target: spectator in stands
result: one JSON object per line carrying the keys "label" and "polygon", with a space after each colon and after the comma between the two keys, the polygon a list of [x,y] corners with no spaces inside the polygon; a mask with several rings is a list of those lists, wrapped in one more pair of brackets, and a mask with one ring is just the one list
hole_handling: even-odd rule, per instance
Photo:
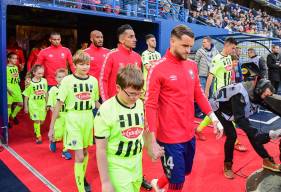
{"label": "spectator in stands", "polygon": [[278,45],[273,45],[272,48],[272,53],[270,53],[267,57],[268,76],[271,83],[274,87],[276,91],[276,93],[278,93],[278,89],[280,84],[281,78],[281,55],[280,50]]}
{"label": "spectator in stands", "polygon": [[58,85],[55,79],[55,73],[58,68],[63,68],[67,69],[70,68],[72,72],[74,72],[74,68],[72,60],[72,56],[70,50],[67,48],[62,46],[61,43],[61,37],[60,33],[56,32],[51,32],[49,40],[51,44],[48,48],[45,49],[40,51],[36,64],[40,64],[44,66],[45,72],[45,77],[47,80],[49,88],[52,86]]}
{"label": "spectator in stands", "polygon": [[256,64],[259,68],[261,72],[261,77],[263,78],[267,78],[268,74],[267,76],[268,71],[267,73],[267,67],[265,59],[262,57],[257,55],[255,49],[253,48],[249,48],[248,51],[248,62],[252,62]]}
{"label": "spectator in stands", "polygon": [[229,22],[225,28],[226,29],[229,31],[233,31],[233,23],[231,22]]}
{"label": "spectator in stands", "polygon": [[36,46],[37,47],[35,47],[32,49],[28,58],[27,65],[27,71],[30,71],[32,67],[35,63],[41,50],[46,49],[44,48],[48,47],[48,42],[45,40],[40,40]]}
{"label": "spectator in stands", "polygon": [[179,16],[180,8],[183,7],[183,2],[184,4],[183,0],[171,0],[172,4],[173,4],[173,8],[171,10],[172,16],[174,20],[179,20]]}
{"label": "spectator in stands", "polygon": [[89,54],[91,59],[90,63],[90,67],[89,74],[93,76],[98,80],[100,75],[101,68],[107,54],[107,53],[111,52],[109,50],[103,47],[103,44],[104,40],[102,32],[97,30],[95,30],[90,33],[90,39],[92,43],[91,44],[89,48],[85,49],[85,52]]}
{"label": "spectator in stands", "polygon": [[24,55],[23,50],[18,44],[18,42],[17,42],[15,37],[13,36],[12,36],[8,39],[7,48],[7,54],[11,52],[15,53],[17,55],[18,61],[17,59],[17,64],[16,64],[18,67],[19,72],[20,72],[24,69],[25,63],[25,59]]}
{"label": "spectator in stands", "polygon": [[137,16],[138,6],[138,0],[123,0],[123,4],[124,8],[125,11],[127,16]]}
{"label": "spectator in stands", "polygon": [[122,0],[103,0],[102,2],[104,6],[104,11],[107,13],[111,13],[112,11],[112,9],[115,14],[119,14],[120,12],[120,1]]}
{"label": "spectator in stands", "polygon": [[224,28],[228,25],[229,21],[228,17],[224,17],[222,24],[222,28]]}

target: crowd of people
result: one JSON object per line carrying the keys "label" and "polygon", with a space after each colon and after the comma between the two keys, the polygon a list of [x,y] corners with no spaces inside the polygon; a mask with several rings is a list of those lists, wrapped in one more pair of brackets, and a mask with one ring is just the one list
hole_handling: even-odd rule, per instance
{"label": "crowd of people", "polygon": [[281,38],[281,29],[280,18],[276,18],[267,14],[265,11],[243,7],[234,3],[230,0],[200,0],[196,1],[192,0],[163,0],[158,2],[158,6],[156,4],[156,0],[149,0],[147,7],[145,0],[76,0],[72,2],[59,2],[63,5],[81,9],[89,9],[95,11],[102,11],[107,13],[122,14],[129,16],[138,16],[142,17],[146,15],[146,9],[148,9],[149,18],[153,18],[157,12],[161,18],[178,20],[186,22],[206,24],[212,26],[226,29],[230,31],[248,33]]}
{"label": "crowd of people", "polygon": [[[248,117],[255,112],[255,104],[264,105],[263,101],[274,94],[274,86],[278,90],[281,74],[281,54],[278,46],[273,46],[272,53],[268,55],[267,62],[255,54],[255,49],[248,49],[249,62],[243,65],[239,61],[239,49],[234,38],[226,38],[222,52],[216,50],[210,37],[204,37],[202,48],[198,50],[194,62],[188,58],[190,52],[195,40],[194,33],[184,25],[177,26],[171,32],[169,48],[163,57],[156,50],[156,39],[153,34],[149,34],[144,38],[148,47],[141,55],[132,50],[136,47],[136,37],[133,28],[127,24],[119,27],[117,31],[118,43],[116,49],[110,50],[103,47],[103,35],[101,31],[95,30],[90,33],[91,46],[87,47],[83,42],[82,48],[72,55],[69,49],[61,45],[61,35],[56,32],[51,33],[49,38],[50,46],[43,42],[38,45],[38,51],[33,50],[28,60],[28,71],[25,79],[19,77],[19,73],[26,67],[24,57],[21,61],[22,51],[13,38],[9,42],[7,60],[7,81],[8,111],[10,127],[21,122],[16,117],[23,107],[25,112],[33,122],[36,145],[43,142],[40,126],[45,122],[47,110],[51,110],[52,116],[48,134],[50,152],[57,152],[56,142],[63,140],[62,157],[68,160],[72,157],[68,150],[73,150],[75,155],[74,173],[78,191],[90,191],[90,187],[85,177],[89,158],[88,149],[92,144],[95,137],[97,163],[103,192],[122,191],[139,191],[141,186],[149,190],[153,189],[160,192],[168,184],[168,192],[178,192],[182,191],[186,175],[191,173],[195,151],[195,132],[199,140],[206,140],[202,132],[207,125],[213,123],[217,138],[222,137],[224,131],[226,136],[225,147],[224,176],[229,179],[234,179],[232,168],[233,150],[246,151],[245,147],[238,141],[233,122],[246,133],[252,145],[258,154],[263,160],[263,167],[273,171],[281,172],[280,165],[276,163],[264,148],[263,144],[279,137],[281,132],[272,130],[265,134],[260,134],[251,126]],[[145,146],[149,155],[156,160],[160,158],[163,168],[163,176],[150,182],[146,181],[142,173],[142,150]],[[193,129],[195,102],[206,116],[196,130]],[[26,82],[21,91],[20,80]]]}
{"label": "crowd of people", "polygon": [[[189,22],[195,22],[197,20],[207,24],[215,27],[222,28],[235,32],[241,32],[253,34],[259,34],[274,37],[281,38],[281,29],[280,18],[275,18],[269,15],[264,11],[244,8],[237,4],[234,4],[229,1],[225,4],[215,4],[209,3],[209,4],[205,2],[200,0],[201,1],[197,1],[197,4],[193,6],[190,12],[191,17]],[[195,18],[196,20],[194,20],[191,18]]]}

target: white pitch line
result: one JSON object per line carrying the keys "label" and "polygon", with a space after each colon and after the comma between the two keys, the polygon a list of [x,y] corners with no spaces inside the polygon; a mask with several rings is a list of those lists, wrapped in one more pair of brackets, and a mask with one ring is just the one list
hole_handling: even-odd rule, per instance
{"label": "white pitch line", "polygon": [[53,192],[61,192],[61,191],[41,174],[32,166],[26,161],[17,153],[10,147],[2,144],[3,147],[13,156],[22,164],[36,177],[42,182]]}

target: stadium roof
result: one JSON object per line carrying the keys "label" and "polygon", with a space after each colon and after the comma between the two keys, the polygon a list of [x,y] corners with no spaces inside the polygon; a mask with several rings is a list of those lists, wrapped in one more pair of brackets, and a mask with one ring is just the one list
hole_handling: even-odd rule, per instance
{"label": "stadium roof", "polygon": [[[257,42],[264,41],[268,41],[281,42],[281,40],[278,38],[271,37],[259,35],[254,34],[250,34],[244,33],[237,32],[233,33],[222,34],[208,35],[212,38],[222,42],[227,38],[230,37],[234,37],[238,42],[251,41]],[[197,36],[196,39],[200,39],[204,37],[205,36]]]}

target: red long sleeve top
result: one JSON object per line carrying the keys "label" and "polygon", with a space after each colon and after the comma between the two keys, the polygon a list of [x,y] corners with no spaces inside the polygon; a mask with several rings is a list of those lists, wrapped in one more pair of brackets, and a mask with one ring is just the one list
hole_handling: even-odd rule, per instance
{"label": "red long sleeve top", "polygon": [[29,58],[28,56],[27,66],[27,70],[30,71],[30,70],[37,60],[39,54],[41,50],[40,48],[34,48],[30,53]]}
{"label": "red long sleeve top", "polygon": [[116,88],[116,80],[119,68],[131,64],[136,64],[140,69],[142,65],[142,63],[141,58],[139,54],[131,50],[126,49],[123,45],[119,44],[117,49],[108,53],[102,67],[100,74],[99,84],[100,92],[103,101],[104,101],[110,98],[115,95],[117,91]]}
{"label": "red long sleeve top", "polygon": [[107,49],[102,47],[96,47],[95,45],[91,44],[89,48],[85,49],[84,51],[89,54],[91,58],[89,74],[93,76],[97,79],[99,79],[101,68],[106,56],[106,54],[110,52],[111,51]]}
{"label": "red long sleeve top", "polygon": [[188,141],[194,137],[194,130],[195,126],[194,121],[194,100],[197,103],[205,114],[209,114],[211,111],[211,107],[202,90],[198,75],[197,66],[195,62],[187,59],[186,61],[180,60],[167,51],[166,55],[153,66],[149,72],[148,76],[146,97],[145,98],[145,115],[146,125],[150,131],[155,132],[156,130],[156,139],[165,143],[180,143]]}
{"label": "red long sleeve top", "polygon": [[69,49],[60,45],[61,46],[56,47],[52,45],[47,48],[42,50],[41,50],[38,56],[36,63],[39,64],[43,65],[45,68],[45,78],[47,79],[48,85],[52,86],[57,85],[57,83],[55,79],[55,73],[57,69],[62,68],[66,68],[67,70],[68,66],[67,66],[68,64],[70,68],[73,73],[75,70],[73,64],[72,57],[71,53]]}

